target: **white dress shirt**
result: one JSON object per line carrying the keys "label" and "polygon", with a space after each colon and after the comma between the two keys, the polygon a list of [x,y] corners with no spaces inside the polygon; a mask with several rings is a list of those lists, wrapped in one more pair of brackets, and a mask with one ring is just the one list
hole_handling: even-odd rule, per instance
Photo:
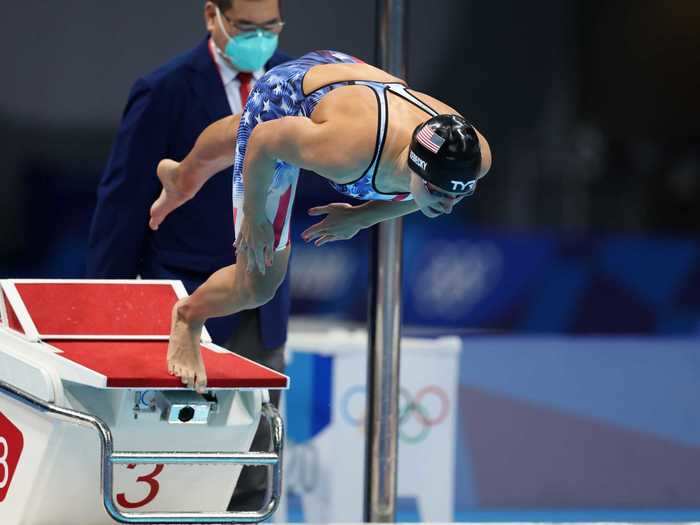
{"label": "white dress shirt", "polygon": [[[242,113],[242,105],[240,93],[240,82],[237,78],[238,72],[230,63],[230,62],[222,57],[220,52],[210,37],[209,42],[210,53],[216,64],[225,89],[230,108],[233,114],[238,114]],[[253,77],[251,81],[250,89],[254,88],[255,82],[265,73],[263,68],[252,73]]]}

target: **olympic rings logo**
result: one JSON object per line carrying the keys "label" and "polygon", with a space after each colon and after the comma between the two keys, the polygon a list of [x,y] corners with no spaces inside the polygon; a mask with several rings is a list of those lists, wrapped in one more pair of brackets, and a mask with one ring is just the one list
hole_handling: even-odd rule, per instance
{"label": "olympic rings logo", "polygon": [[[429,435],[432,428],[437,426],[444,422],[449,415],[450,403],[447,393],[441,387],[430,385],[420,389],[414,397],[406,388],[400,388],[399,397],[399,437],[402,442],[414,444],[424,441]],[[342,397],[340,410],[344,420],[351,425],[363,429],[366,422],[366,387],[358,385],[348,389]]]}

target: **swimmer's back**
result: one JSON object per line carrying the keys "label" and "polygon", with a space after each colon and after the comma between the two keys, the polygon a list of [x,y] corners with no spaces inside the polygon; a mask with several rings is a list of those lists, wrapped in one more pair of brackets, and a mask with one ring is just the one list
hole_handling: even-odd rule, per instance
{"label": "swimmer's back", "polygon": [[323,87],[340,82],[355,81],[369,81],[385,83],[406,83],[401,79],[391,75],[375,67],[365,63],[338,63],[334,64],[320,64],[309,69],[304,78],[303,83],[303,89],[304,95],[308,95]]}
{"label": "swimmer's back", "polygon": [[[371,65],[364,63],[339,63],[335,64],[323,64],[317,65],[308,70],[303,80],[302,86],[304,97],[318,91],[327,86],[342,84],[353,81],[375,82],[386,84],[398,83],[407,86],[405,81]],[[356,117],[362,112],[357,106],[359,101],[364,98],[372,102],[373,113],[376,113],[376,105],[374,97],[366,88],[355,86],[348,86],[343,88],[335,90],[325,97],[325,105],[321,99],[317,102],[326,107],[318,107],[323,112],[333,105],[334,112],[343,102],[353,107]],[[454,108],[431,96],[421,92],[410,90],[414,95],[424,103],[441,113],[460,114]],[[406,105],[399,103],[409,112],[414,113],[426,121],[427,117],[421,110],[410,104]],[[391,107],[394,113],[399,108]],[[319,118],[325,121],[325,116]]]}

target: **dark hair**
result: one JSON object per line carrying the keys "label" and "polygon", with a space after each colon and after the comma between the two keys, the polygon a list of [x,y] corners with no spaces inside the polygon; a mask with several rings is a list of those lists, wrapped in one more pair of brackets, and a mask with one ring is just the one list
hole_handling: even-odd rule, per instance
{"label": "dark hair", "polygon": [[[224,12],[232,8],[234,0],[209,0],[213,3],[223,12]],[[278,0],[280,8],[281,10],[282,4],[282,0]]]}
{"label": "dark hair", "polygon": [[232,8],[233,0],[209,0],[214,4],[223,12],[228,10]]}

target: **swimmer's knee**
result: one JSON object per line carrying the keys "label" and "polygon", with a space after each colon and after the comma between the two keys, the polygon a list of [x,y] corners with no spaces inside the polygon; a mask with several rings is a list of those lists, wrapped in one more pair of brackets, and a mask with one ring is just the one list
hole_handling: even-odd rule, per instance
{"label": "swimmer's knee", "polygon": [[266,275],[262,275],[256,271],[251,272],[247,270],[248,262],[246,258],[240,258],[236,265],[237,270],[236,272],[235,287],[239,296],[248,309],[260,307],[273,299],[278,289],[284,280],[288,268],[289,254],[289,249],[276,252],[273,267],[267,269]]}
{"label": "swimmer's knee", "polygon": [[249,299],[253,308],[259,307],[271,301],[274,297],[284,278],[284,274],[278,276],[270,274],[263,276],[258,274],[250,278],[248,290],[249,294]]}
{"label": "swimmer's knee", "polygon": [[252,287],[250,295],[250,301],[253,308],[261,307],[271,301],[274,297],[281,282],[273,282],[271,283],[269,279],[263,280],[262,279]]}

